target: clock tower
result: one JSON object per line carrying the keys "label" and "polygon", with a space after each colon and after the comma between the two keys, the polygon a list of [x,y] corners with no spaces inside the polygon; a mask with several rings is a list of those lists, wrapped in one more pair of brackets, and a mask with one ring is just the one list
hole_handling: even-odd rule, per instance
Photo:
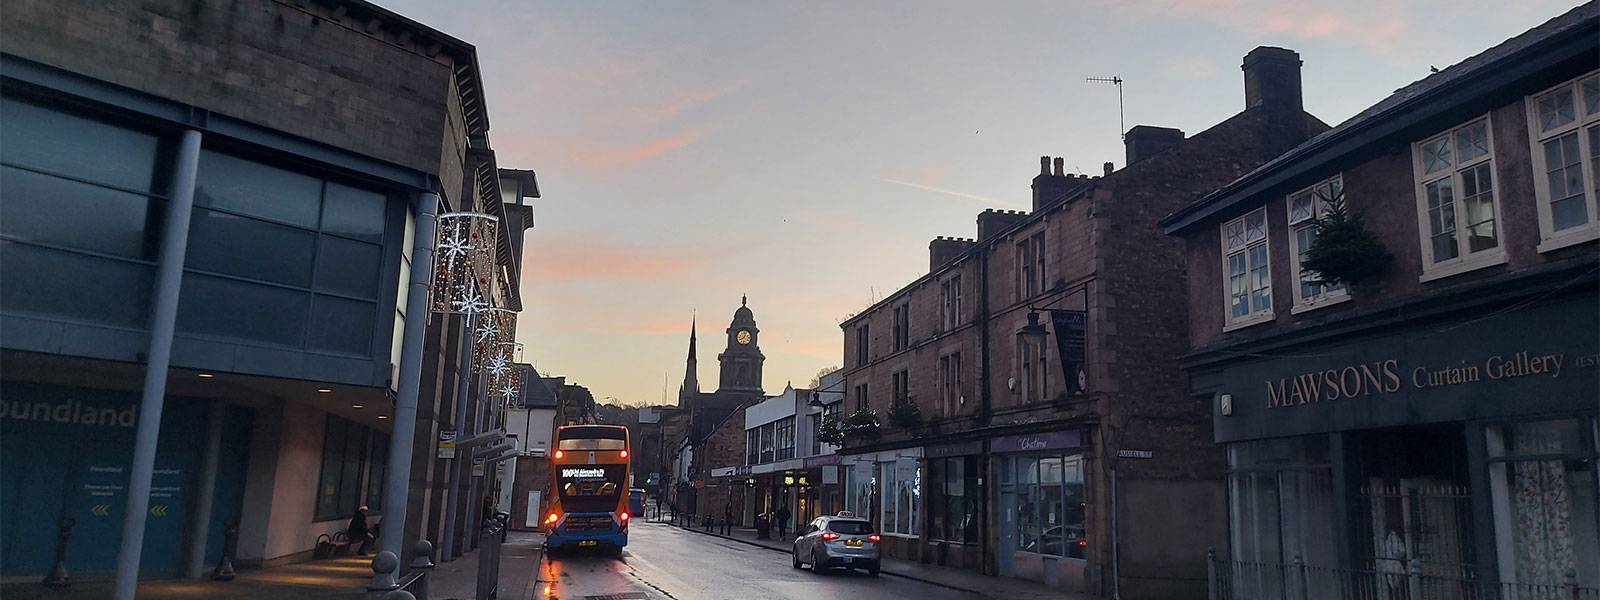
{"label": "clock tower", "polygon": [[726,351],[718,355],[720,366],[719,391],[762,391],[762,369],[764,357],[759,350],[758,343],[759,330],[756,326],[752,311],[746,306],[747,298],[741,297],[741,308],[736,310],[734,317],[727,331],[728,338]]}

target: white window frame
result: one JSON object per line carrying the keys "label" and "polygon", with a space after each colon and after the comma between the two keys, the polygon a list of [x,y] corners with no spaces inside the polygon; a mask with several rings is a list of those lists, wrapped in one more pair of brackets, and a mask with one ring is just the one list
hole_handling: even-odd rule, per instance
{"label": "white window frame", "polygon": [[[1272,291],[1270,249],[1270,223],[1266,209],[1262,207],[1223,224],[1219,231],[1219,241],[1221,249],[1221,264],[1223,301],[1222,305],[1225,312],[1225,325],[1222,331],[1227,332],[1273,320]],[[1267,301],[1264,307],[1250,305],[1247,314],[1234,317],[1231,285],[1230,256],[1243,253],[1246,262],[1244,275],[1246,288],[1245,298],[1248,303],[1253,294],[1250,278],[1258,269],[1264,269],[1267,276]],[[1261,218],[1261,236],[1257,239],[1250,238],[1246,222],[1256,215]],[[1237,224],[1242,242],[1239,246],[1230,247],[1229,232]],[[1263,265],[1251,264],[1252,250],[1258,247],[1262,248]]]}
{"label": "white window frame", "polygon": [[[1595,172],[1600,169],[1592,157],[1596,151],[1588,132],[1600,128],[1600,108],[1588,113],[1581,83],[1592,78],[1600,78],[1600,70],[1595,70],[1526,97],[1525,102],[1532,160],[1534,184],[1540,231],[1539,253],[1600,239],[1600,173]],[[1578,136],[1581,169],[1584,175],[1584,200],[1587,222],[1558,232],[1554,230],[1551,191],[1548,179],[1544,143],[1576,132]],[[1571,90],[1573,94],[1575,118],[1573,122],[1557,126],[1548,131],[1542,131],[1538,102],[1545,97],[1564,89]]]}
{"label": "white window frame", "polygon": [[[1421,269],[1420,282],[1427,282],[1505,263],[1506,225],[1499,185],[1498,175],[1495,171],[1493,119],[1486,114],[1468,120],[1412,144],[1413,169],[1417,211]],[[1467,222],[1468,216],[1464,206],[1462,173],[1485,164],[1489,166],[1492,204],[1493,202],[1496,246],[1475,252],[1470,251]],[[1450,178],[1452,194],[1451,205],[1456,244],[1457,257],[1443,261],[1434,261],[1427,192],[1427,185],[1441,180],[1445,177]],[[1459,160],[1458,133],[1481,122],[1484,126],[1487,140],[1487,152],[1464,162]],[[1425,173],[1424,148],[1431,143],[1448,137],[1451,145],[1450,162],[1444,175],[1439,172]]]}
{"label": "white window frame", "polygon": [[[1301,271],[1301,255],[1308,249],[1300,246],[1300,232],[1314,229],[1314,221],[1325,216],[1329,201],[1343,193],[1342,174],[1337,174],[1286,196],[1284,205],[1290,249],[1290,261],[1294,278],[1292,288],[1294,303],[1291,315],[1347,301],[1350,297],[1347,286],[1341,284],[1334,286],[1320,286],[1322,291],[1309,297],[1304,294],[1304,276]],[[1309,201],[1308,210],[1300,213],[1296,212],[1296,200],[1305,199]]]}

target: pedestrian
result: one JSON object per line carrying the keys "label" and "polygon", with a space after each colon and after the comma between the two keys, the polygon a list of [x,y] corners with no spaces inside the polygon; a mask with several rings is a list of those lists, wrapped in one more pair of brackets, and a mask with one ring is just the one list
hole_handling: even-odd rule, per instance
{"label": "pedestrian", "polygon": [[777,523],[780,537],[786,537],[787,533],[787,525],[791,514],[785,503],[774,513],[777,519]]}
{"label": "pedestrian", "polygon": [[346,534],[348,540],[351,544],[360,543],[358,550],[359,555],[367,555],[370,543],[374,537],[366,519],[367,506],[363,505],[356,510],[347,527]]}

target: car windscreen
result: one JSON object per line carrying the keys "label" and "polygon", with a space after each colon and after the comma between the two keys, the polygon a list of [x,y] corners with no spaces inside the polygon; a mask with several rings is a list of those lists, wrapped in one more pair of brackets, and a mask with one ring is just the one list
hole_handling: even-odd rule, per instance
{"label": "car windscreen", "polygon": [[869,522],[861,521],[848,521],[836,520],[829,522],[828,527],[829,531],[842,534],[856,535],[869,534],[874,530]]}

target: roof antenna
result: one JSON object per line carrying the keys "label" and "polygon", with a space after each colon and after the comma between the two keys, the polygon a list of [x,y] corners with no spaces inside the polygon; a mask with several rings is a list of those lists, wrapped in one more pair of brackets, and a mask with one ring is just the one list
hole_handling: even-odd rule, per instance
{"label": "roof antenna", "polygon": [[1126,141],[1126,129],[1124,117],[1122,85],[1124,81],[1117,74],[1110,77],[1087,77],[1086,81],[1090,82],[1109,83],[1115,85],[1117,88],[1119,99],[1119,125],[1121,128],[1119,131],[1123,140]]}

